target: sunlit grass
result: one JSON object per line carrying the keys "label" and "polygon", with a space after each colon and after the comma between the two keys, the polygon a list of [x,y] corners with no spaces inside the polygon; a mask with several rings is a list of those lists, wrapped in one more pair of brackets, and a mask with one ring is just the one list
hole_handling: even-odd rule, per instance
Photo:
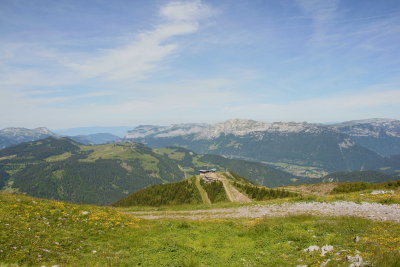
{"label": "sunlit grass", "polygon": [[[391,266],[399,260],[400,234],[400,224],[389,222],[379,222],[358,218],[338,217],[296,216],[276,218],[241,219],[217,219],[201,221],[173,220],[159,220],[151,221],[135,218],[122,212],[118,209],[85,205],[77,205],[53,201],[37,199],[19,195],[2,195],[0,197],[0,264],[34,265],[115,266],[274,266],[292,266],[301,265],[316,266],[330,258],[333,266],[349,266],[345,256],[361,255],[364,260],[371,263],[380,263],[375,266]],[[320,252],[303,252],[306,247],[313,245],[323,246],[328,244],[335,248],[324,257]],[[218,203],[217,207],[230,207],[229,203]],[[355,235],[360,237],[360,242],[354,242]]]}

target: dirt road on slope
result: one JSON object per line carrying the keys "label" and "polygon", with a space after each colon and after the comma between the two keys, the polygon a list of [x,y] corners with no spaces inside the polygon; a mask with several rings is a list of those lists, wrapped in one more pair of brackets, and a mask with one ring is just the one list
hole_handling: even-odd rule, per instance
{"label": "dirt road on slope", "polygon": [[252,218],[271,217],[306,214],[314,215],[335,216],[353,216],[366,218],[375,220],[400,222],[400,204],[384,205],[377,203],[368,203],[364,202],[359,204],[352,202],[334,202],[330,203],[312,202],[303,203],[298,203],[271,204],[257,205],[251,205],[243,207],[227,208],[186,211],[168,211],[128,212],[136,217],[148,219],[157,219],[166,218],[185,219],[200,220],[205,219],[228,218]]}
{"label": "dirt road on slope", "polygon": [[248,197],[239,191],[224,177],[215,173],[211,174],[208,175],[212,177],[215,178],[216,178],[222,182],[226,193],[229,200],[232,202],[240,203],[251,202],[252,200]]}

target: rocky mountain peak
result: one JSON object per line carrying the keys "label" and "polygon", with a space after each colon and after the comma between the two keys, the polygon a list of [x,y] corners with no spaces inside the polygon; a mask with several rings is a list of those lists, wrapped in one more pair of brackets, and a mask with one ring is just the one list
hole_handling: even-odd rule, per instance
{"label": "rocky mountain peak", "polygon": [[231,134],[240,136],[241,135],[245,135],[251,132],[264,131],[268,129],[270,124],[264,122],[260,122],[252,120],[238,119],[232,119],[223,122],[214,124],[209,126],[207,130],[201,133],[200,137],[204,137],[211,138],[216,137],[222,134],[226,135]]}
{"label": "rocky mountain peak", "polygon": [[194,123],[189,123],[187,124],[175,124],[168,126],[163,126],[143,125],[139,126],[128,132],[128,134],[124,137],[130,139],[139,138],[143,138],[148,136],[161,137],[169,137],[185,135],[190,134],[196,134],[200,132],[204,129],[208,127],[208,124]]}
{"label": "rocky mountain peak", "polygon": [[222,135],[230,135],[243,136],[251,133],[260,132],[277,132],[288,133],[309,132],[307,133],[319,132],[323,130],[335,130],[332,128],[317,124],[312,124],[304,122],[300,123],[294,122],[276,122],[270,123],[244,119],[235,118],[214,124],[198,124],[194,123],[188,124],[176,124],[168,126],[157,126],[145,125],[139,126],[127,133],[126,138],[131,139],[138,138],[151,137],[162,138],[189,135],[194,135],[194,139],[207,139],[216,138]]}
{"label": "rocky mountain peak", "polygon": [[8,128],[7,128],[0,130],[0,134],[8,136],[30,136],[45,135],[54,136],[56,135],[47,128],[45,127],[39,127],[34,129],[30,129],[19,127],[10,127]]}
{"label": "rocky mountain peak", "polygon": [[351,136],[369,136],[377,138],[382,134],[385,134],[389,136],[400,137],[400,120],[380,118],[376,118],[374,119],[358,120],[345,122],[333,125],[337,129],[340,131],[350,135]]}
{"label": "rocky mountain peak", "polygon": [[41,134],[50,135],[56,135],[47,128],[45,127],[38,127],[32,130],[34,131]]}
{"label": "rocky mountain peak", "polygon": [[400,137],[400,121],[389,119],[371,119],[367,120],[351,121],[333,125],[327,125],[303,122],[264,122],[252,120],[236,118],[213,124],[199,124],[195,123],[181,124],[175,124],[168,126],[161,126],[145,125],[139,126],[128,132],[126,138],[131,139],[149,137],[163,138],[190,135],[194,135],[194,139],[209,139],[216,138],[222,135],[228,135],[243,136],[249,134],[262,132],[288,134],[289,133],[319,133],[327,131],[332,131],[344,133],[353,136],[372,136],[376,137],[383,132],[388,135]]}

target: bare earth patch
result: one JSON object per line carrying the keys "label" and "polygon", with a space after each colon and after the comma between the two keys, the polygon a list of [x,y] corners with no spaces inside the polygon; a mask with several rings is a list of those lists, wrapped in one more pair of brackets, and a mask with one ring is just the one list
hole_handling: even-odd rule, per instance
{"label": "bare earth patch", "polygon": [[120,165],[120,166],[129,172],[130,172],[134,169],[132,167],[125,162],[122,162]]}
{"label": "bare earth patch", "polygon": [[249,218],[272,217],[306,214],[313,215],[336,216],[353,216],[366,218],[374,220],[400,222],[400,205],[396,204],[390,205],[385,205],[377,203],[370,203],[364,202],[359,204],[354,202],[346,202],[334,202],[330,203],[312,202],[273,204],[256,205],[231,208],[224,208],[205,210],[181,211],[166,211],[126,212],[136,217],[148,219],[156,219],[167,218],[199,220],[206,219],[229,218]]}
{"label": "bare earth patch", "polygon": [[219,178],[223,184],[225,190],[229,200],[232,202],[242,203],[245,202],[251,202],[251,199],[239,191],[229,182],[224,178]]}

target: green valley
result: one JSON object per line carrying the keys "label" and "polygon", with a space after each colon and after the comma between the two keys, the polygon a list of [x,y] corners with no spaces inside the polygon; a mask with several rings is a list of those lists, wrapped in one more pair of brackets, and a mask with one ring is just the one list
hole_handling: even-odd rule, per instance
{"label": "green valley", "polygon": [[67,138],[51,138],[20,144],[0,150],[0,186],[3,192],[15,192],[24,193],[33,196],[79,203],[97,204],[102,205],[110,204],[130,194],[150,185],[179,181],[196,174],[199,169],[206,168],[215,168],[221,171],[232,170],[247,178],[256,184],[271,186],[277,186],[291,184],[292,175],[261,164],[242,160],[230,159],[214,155],[199,155],[182,148],[170,148],[152,149],[140,143],[121,143],[98,145],[83,145]]}

